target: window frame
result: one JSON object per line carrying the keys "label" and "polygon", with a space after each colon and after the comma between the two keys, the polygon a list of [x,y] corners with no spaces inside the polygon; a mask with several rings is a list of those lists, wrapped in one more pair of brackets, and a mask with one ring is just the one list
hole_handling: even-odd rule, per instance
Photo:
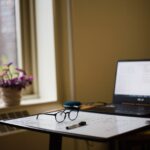
{"label": "window frame", "polygon": [[[21,22],[21,27],[26,26],[26,28],[22,28],[22,48],[23,68],[29,72],[29,74],[32,74],[34,78],[33,81],[33,86],[31,90],[29,95],[24,97],[24,99],[29,99],[33,98],[38,99],[42,99],[43,101],[47,101],[51,102],[53,101],[57,101],[58,97],[57,93],[56,64],[55,48],[54,25],[54,7],[53,0],[39,0],[29,1],[31,0],[22,1],[20,0]],[[48,63],[49,65],[49,69],[42,67],[47,65],[45,64]],[[45,24],[49,24],[46,27],[45,29]],[[44,18],[43,16],[47,16],[47,19],[46,17]],[[43,40],[42,42],[42,37],[45,41]],[[42,55],[44,52],[44,56]],[[26,10],[29,9],[28,11]],[[42,13],[44,12],[45,14]],[[48,83],[49,80],[49,85]],[[53,94],[48,94],[51,93]]]}
{"label": "window frame", "polygon": [[[27,73],[28,74],[33,76],[33,85],[26,91],[25,92],[22,98],[20,106],[25,105],[35,104],[49,102],[57,102],[58,98],[57,91],[56,71],[55,48],[54,25],[54,14],[53,1],[51,0],[42,0],[42,3],[45,3],[45,6],[47,10],[47,14],[49,14],[48,18],[50,17],[50,19],[48,19],[44,20],[50,25],[51,23],[51,28],[47,28],[48,32],[44,32],[43,35],[47,35],[43,38],[48,38],[47,43],[41,43],[41,41],[40,36],[41,36],[39,32],[43,28],[38,26],[39,22],[37,17],[39,17],[40,13],[42,13],[41,9],[40,12],[37,7],[42,6],[40,5],[41,1],[39,0],[32,0],[34,1],[28,0],[23,1],[21,0],[15,0],[16,2],[16,11],[17,17],[16,22],[17,40],[18,54],[19,58],[18,61],[19,67],[23,68]],[[44,69],[42,66],[44,62],[46,64],[47,61],[49,65],[50,67],[48,71],[46,67]],[[45,59],[41,58],[41,53],[44,53],[46,58]],[[46,48],[43,44],[47,44],[48,49],[45,51],[44,49]],[[49,83],[44,79],[48,78],[49,79]],[[51,11],[47,6],[51,7],[52,9]],[[49,50],[53,50],[50,54]],[[0,105],[0,107],[4,107],[1,104]],[[53,84],[52,86],[51,82],[52,80]],[[54,95],[52,95],[48,93],[52,93]],[[42,46],[44,47],[41,51]],[[48,41],[50,39],[51,43]],[[39,19],[43,19],[42,17]],[[52,30],[52,34],[51,32],[50,30]],[[40,46],[39,45],[40,42],[41,44]],[[52,47],[49,46],[52,45]]]}

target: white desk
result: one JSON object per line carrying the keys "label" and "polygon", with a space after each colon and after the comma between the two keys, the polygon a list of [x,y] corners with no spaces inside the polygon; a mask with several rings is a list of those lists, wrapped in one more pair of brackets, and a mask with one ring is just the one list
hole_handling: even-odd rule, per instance
{"label": "white desk", "polygon": [[[50,149],[53,150],[57,150],[61,149],[61,141],[63,136],[68,136],[68,137],[84,139],[97,141],[104,142],[110,142],[113,140],[130,133],[135,132],[141,131],[148,128],[149,126],[149,121],[150,119],[146,118],[128,117],[122,116],[108,115],[96,113],[82,112],[81,110],[78,117],[75,121],[71,121],[67,119],[62,123],[57,123],[54,116],[40,115],[38,119],[36,119],[36,115],[17,119],[2,121],[1,119],[0,123],[13,126],[27,129],[50,134],[51,138],[50,139]],[[77,128],[69,130],[66,129],[66,125],[67,126],[81,122],[82,121],[86,121],[87,125]]]}

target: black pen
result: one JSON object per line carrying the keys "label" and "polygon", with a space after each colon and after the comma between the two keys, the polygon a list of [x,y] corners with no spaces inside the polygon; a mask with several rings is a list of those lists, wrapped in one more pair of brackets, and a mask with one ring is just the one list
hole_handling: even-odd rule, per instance
{"label": "black pen", "polygon": [[77,128],[83,126],[87,125],[86,124],[86,122],[85,121],[81,121],[80,123],[69,126],[66,127],[66,129],[70,130],[68,129],[72,129]]}

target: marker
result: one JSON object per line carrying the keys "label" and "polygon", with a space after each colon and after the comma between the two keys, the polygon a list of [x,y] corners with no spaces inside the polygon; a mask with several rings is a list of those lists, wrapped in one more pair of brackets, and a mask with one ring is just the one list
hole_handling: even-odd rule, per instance
{"label": "marker", "polygon": [[81,121],[80,123],[69,126],[68,126],[65,128],[69,130],[72,129],[77,128],[83,126],[87,125],[86,124],[86,122],[85,121]]}

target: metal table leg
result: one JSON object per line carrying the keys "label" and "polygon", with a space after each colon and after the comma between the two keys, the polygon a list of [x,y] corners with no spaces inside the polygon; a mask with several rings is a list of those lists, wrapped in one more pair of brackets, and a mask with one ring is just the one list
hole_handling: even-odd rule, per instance
{"label": "metal table leg", "polygon": [[108,143],[108,149],[111,150],[115,150],[116,148],[116,141],[114,140],[110,140]]}
{"label": "metal table leg", "polygon": [[51,136],[48,138],[50,138],[49,141],[49,150],[61,150],[62,144],[62,135],[54,133],[49,135]]}

